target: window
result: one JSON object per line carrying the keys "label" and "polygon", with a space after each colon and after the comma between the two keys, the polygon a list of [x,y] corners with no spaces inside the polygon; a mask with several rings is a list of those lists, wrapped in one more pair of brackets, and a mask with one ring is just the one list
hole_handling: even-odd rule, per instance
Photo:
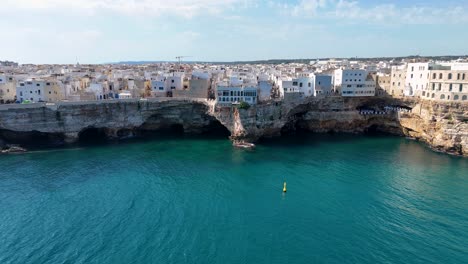
{"label": "window", "polygon": [[309,87],[311,87],[311,83],[309,81],[308,86]]}
{"label": "window", "polygon": [[457,76],[457,80],[460,80],[460,73],[458,73]]}
{"label": "window", "polygon": [[52,84],[49,82],[45,84],[48,86],[50,86]]}
{"label": "window", "polygon": [[25,84],[24,83],[20,83],[20,86],[25,86]]}
{"label": "window", "polygon": [[291,85],[296,86],[298,85],[298,82],[292,82],[294,83]]}
{"label": "window", "polygon": [[164,90],[164,87],[159,87],[159,90]]}
{"label": "window", "polygon": [[171,80],[172,83],[174,83],[174,80]]}
{"label": "window", "polygon": [[20,92],[20,96],[23,96],[23,92]]}
{"label": "window", "polygon": [[37,82],[36,86],[40,86],[39,82],[38,84]]}
{"label": "window", "polygon": [[414,65],[411,69],[411,71],[414,71]]}
{"label": "window", "polygon": [[459,95],[455,95],[454,98],[454,100],[458,100],[459,99]]}
{"label": "window", "polygon": [[449,86],[449,91],[452,91],[453,87],[453,85],[451,83]]}
{"label": "window", "polygon": [[7,89],[7,93],[9,93],[9,89]]}
{"label": "window", "polygon": [[51,91],[49,91],[49,94],[51,94]]}
{"label": "window", "polygon": [[1,82],[4,80],[0,79],[0,83]]}
{"label": "window", "polygon": [[441,90],[442,84],[440,83],[439,82],[438,89],[440,92]]}
{"label": "window", "polygon": [[37,91],[38,93],[39,96],[41,93],[41,91],[40,90]]}
{"label": "window", "polygon": [[452,78],[452,73],[449,73],[448,75],[448,79],[451,80]]}
{"label": "window", "polygon": [[463,84],[459,84],[459,92],[462,92],[463,86]]}
{"label": "window", "polygon": [[303,87],[303,83],[301,82],[299,85],[299,87]]}
{"label": "window", "polygon": [[432,90],[435,90],[435,83],[432,83]]}
{"label": "window", "polygon": [[30,91],[30,94],[32,94],[32,91]]}
{"label": "window", "polygon": [[443,79],[443,74],[441,73],[439,73],[439,79]]}
{"label": "window", "polygon": [[465,73],[463,73],[462,76],[462,80],[465,80]]}
{"label": "window", "polygon": [[433,73],[433,74],[432,78],[435,79],[436,79],[436,73]]}
{"label": "window", "polygon": [[411,74],[411,78],[413,78],[413,74]]}

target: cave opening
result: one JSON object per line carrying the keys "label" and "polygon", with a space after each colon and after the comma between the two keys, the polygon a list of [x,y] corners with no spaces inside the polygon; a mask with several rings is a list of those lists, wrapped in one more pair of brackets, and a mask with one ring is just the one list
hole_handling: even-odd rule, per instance
{"label": "cave opening", "polygon": [[365,135],[372,136],[376,136],[389,135],[392,133],[387,132],[387,131],[384,126],[383,128],[381,125],[375,124],[370,125],[372,126],[367,127],[364,131]]}
{"label": "cave opening", "polygon": [[104,128],[89,127],[80,131],[78,135],[78,142],[81,144],[101,144],[106,142],[107,138],[106,129]]}
{"label": "cave opening", "polygon": [[206,126],[203,129],[202,135],[208,136],[210,137],[229,138],[231,134],[231,133],[222,123],[217,120],[213,120]]}

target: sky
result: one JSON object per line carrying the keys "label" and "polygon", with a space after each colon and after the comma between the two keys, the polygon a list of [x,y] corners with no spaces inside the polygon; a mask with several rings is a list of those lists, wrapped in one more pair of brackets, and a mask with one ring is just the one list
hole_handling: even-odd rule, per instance
{"label": "sky", "polygon": [[468,0],[396,0],[392,1],[348,0],[125,0],[1,0],[0,7],[0,60],[10,60],[22,63],[101,63],[123,61],[174,61],[176,56],[191,56],[185,60],[198,61],[225,61],[345,57],[384,57],[415,55],[468,55]]}

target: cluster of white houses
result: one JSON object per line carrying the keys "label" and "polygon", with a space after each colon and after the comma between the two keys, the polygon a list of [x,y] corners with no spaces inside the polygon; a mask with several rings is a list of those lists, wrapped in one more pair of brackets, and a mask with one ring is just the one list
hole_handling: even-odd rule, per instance
{"label": "cluster of white houses", "polygon": [[191,98],[207,98],[216,99],[219,106],[228,106],[242,102],[252,104],[272,100],[298,100],[309,97],[337,96],[350,97],[388,96],[396,97],[413,96],[428,100],[468,101],[468,62],[386,62],[372,63],[329,60],[300,64],[296,63],[273,65],[264,64],[254,65],[175,64],[171,63],[151,65],[128,65],[62,66],[10,65],[0,68],[0,103],[24,103],[69,101],[110,100],[134,98],[168,97]]}

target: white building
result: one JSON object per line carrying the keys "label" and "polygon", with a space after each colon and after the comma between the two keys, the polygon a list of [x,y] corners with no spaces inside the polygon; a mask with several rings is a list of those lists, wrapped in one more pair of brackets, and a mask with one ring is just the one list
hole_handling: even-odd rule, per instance
{"label": "white building", "polygon": [[246,102],[252,105],[257,103],[257,87],[232,86],[228,86],[218,85],[216,91],[216,97],[218,104],[227,105],[236,104],[242,102]]}
{"label": "white building", "polygon": [[32,102],[52,102],[59,101],[63,99],[63,94],[60,88],[56,82],[43,80],[30,79],[23,82],[19,82],[18,87],[17,85],[16,92],[17,100],[21,102],[28,100]]}
{"label": "white building", "polygon": [[311,76],[313,77],[306,77],[296,78],[288,80],[280,80],[279,85],[280,93],[284,98],[284,94],[291,93],[296,93],[300,94],[300,97],[303,97],[316,96],[315,83],[315,76]]}
{"label": "white building", "polygon": [[339,69],[335,70],[334,77],[334,86],[337,91],[340,91],[341,95],[347,97],[371,96],[375,96],[375,82],[368,74],[366,70],[358,69]]}
{"label": "white building", "polygon": [[429,75],[430,67],[434,64],[426,62],[424,63],[409,63],[407,66],[406,83],[405,81],[404,96],[420,96],[425,89],[426,91],[429,80]]}
{"label": "white building", "polygon": [[183,84],[184,74],[182,73],[173,73],[173,75],[166,78],[166,85],[169,91],[172,90],[183,90]]}

